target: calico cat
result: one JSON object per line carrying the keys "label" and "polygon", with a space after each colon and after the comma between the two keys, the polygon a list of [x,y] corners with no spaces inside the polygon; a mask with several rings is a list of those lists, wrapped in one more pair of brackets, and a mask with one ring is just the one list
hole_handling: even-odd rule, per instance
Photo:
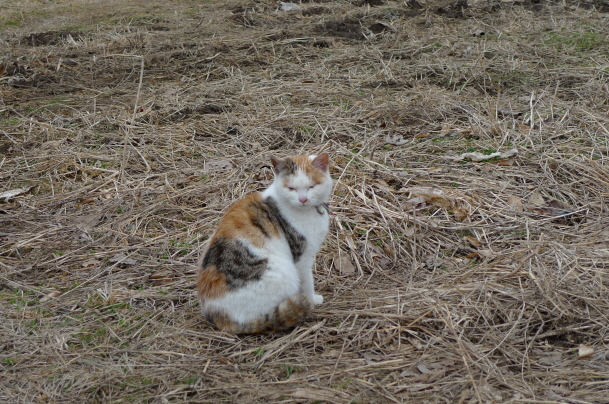
{"label": "calico cat", "polygon": [[259,334],[288,329],[303,321],[315,305],[323,303],[323,296],[315,294],[312,269],[316,255],[328,231],[329,225],[329,210],[326,202],[331,193],[332,181],[329,172],[329,155],[324,153],[319,155],[292,156],[281,159],[271,157],[275,177],[268,189],[247,195],[229,207],[209,241],[199,261],[197,288],[204,316],[222,330],[237,334]]}

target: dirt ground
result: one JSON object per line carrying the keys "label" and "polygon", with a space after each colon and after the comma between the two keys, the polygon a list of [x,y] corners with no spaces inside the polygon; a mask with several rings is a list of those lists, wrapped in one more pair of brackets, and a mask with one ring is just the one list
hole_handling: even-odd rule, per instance
{"label": "dirt ground", "polygon": [[[0,7],[0,403],[609,403],[609,205],[609,1],[471,1],[311,0],[293,5],[267,0],[133,0],[3,0]],[[269,156],[321,152],[331,153],[334,182],[332,229],[315,265],[316,284],[325,301],[304,324],[289,332],[265,336],[235,336],[216,331],[200,315],[193,283],[198,252],[229,203],[249,192],[266,188],[272,178]]]}

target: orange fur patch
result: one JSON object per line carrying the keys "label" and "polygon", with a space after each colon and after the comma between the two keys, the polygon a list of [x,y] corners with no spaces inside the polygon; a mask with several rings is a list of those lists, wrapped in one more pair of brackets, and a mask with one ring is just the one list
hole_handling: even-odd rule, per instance
{"label": "orange fur patch", "polygon": [[291,158],[299,169],[306,172],[309,167],[310,167],[310,163],[309,156],[305,155],[302,155],[298,156],[290,156],[290,160]]}
{"label": "orange fur patch", "polygon": [[[260,193],[253,193],[246,196],[232,205],[225,214],[220,223],[210,243],[213,243],[217,237],[223,236],[229,239],[242,238],[246,239],[255,246],[260,248],[264,246],[265,237],[280,237],[280,230],[266,217],[264,209],[262,206],[262,198]],[[253,226],[252,223],[258,224]]]}
{"label": "orange fur patch", "polygon": [[215,299],[221,297],[226,294],[228,290],[225,275],[217,271],[215,266],[210,266],[206,268],[200,269],[197,275],[197,289],[199,297],[202,301],[209,299]]}
{"label": "orange fur patch", "polygon": [[[320,170],[316,168],[311,165],[311,161],[307,155],[301,156],[290,156],[298,168],[300,170],[306,173],[311,180],[317,184],[324,182],[326,178],[324,173]],[[285,182],[283,186],[287,186]]]}

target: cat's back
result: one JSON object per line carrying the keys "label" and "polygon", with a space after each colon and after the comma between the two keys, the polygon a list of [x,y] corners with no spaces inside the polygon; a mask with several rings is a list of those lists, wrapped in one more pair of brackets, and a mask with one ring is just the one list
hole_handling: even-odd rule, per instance
{"label": "cat's back", "polygon": [[209,244],[213,243],[219,238],[224,238],[233,240],[244,239],[248,241],[253,245],[257,247],[263,247],[266,239],[280,237],[280,230],[276,224],[276,220],[273,216],[273,212],[268,203],[264,201],[261,193],[257,192],[246,195],[245,197],[231,205],[222,218]]}

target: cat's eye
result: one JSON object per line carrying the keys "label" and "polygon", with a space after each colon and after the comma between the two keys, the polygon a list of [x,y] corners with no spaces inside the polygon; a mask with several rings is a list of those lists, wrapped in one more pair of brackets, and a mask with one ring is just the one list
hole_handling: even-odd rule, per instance
{"label": "cat's eye", "polygon": [[315,185],[313,185],[308,188],[311,189],[315,187]]}
{"label": "cat's eye", "polygon": [[294,188],[289,187],[288,190],[291,191],[296,191],[296,189]]}

